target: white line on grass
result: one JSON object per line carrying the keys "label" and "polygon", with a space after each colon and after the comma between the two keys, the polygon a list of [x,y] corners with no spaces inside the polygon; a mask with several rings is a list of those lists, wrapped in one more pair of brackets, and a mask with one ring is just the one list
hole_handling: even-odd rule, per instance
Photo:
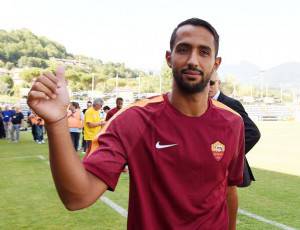
{"label": "white line on grass", "polygon": [[249,212],[242,209],[240,209],[238,210],[239,214],[241,214],[257,220],[261,222],[262,222],[278,227],[279,229],[288,230],[296,230],[296,229],[286,225],[279,223],[275,221],[269,220],[263,217]]}
{"label": "white line on grass", "polygon": [[46,160],[46,158],[44,156],[40,155],[37,156],[37,157],[42,160]]}
{"label": "white line on grass", "polygon": [[127,218],[128,214],[128,213],[124,208],[113,202],[113,201],[106,197],[102,196],[101,198],[100,196],[100,200],[109,206],[117,212],[122,216],[126,218]]}
{"label": "white line on grass", "polygon": [[[262,222],[278,227],[279,229],[288,230],[296,230],[296,229],[286,225],[279,223],[275,221],[269,220],[263,217],[249,212],[242,209],[240,209],[238,210],[239,214],[244,215]],[[102,196],[101,198],[100,196],[100,200],[109,206],[117,212],[122,216],[126,218],[127,218],[128,214],[128,213],[124,208],[113,202],[113,201],[106,197]]]}
{"label": "white line on grass", "polygon": [[12,160],[19,159],[34,158],[38,156],[35,155],[31,155],[27,156],[19,156],[5,157],[0,157],[0,160]]}
{"label": "white line on grass", "polygon": [[[44,157],[45,156],[39,155],[37,157],[42,160],[46,160],[46,158]],[[49,161],[47,161],[46,162],[49,166]]]}

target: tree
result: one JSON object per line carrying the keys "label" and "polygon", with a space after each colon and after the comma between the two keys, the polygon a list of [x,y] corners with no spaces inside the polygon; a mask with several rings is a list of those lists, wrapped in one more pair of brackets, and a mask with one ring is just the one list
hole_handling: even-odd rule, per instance
{"label": "tree", "polygon": [[47,64],[46,60],[40,58],[34,57],[30,57],[22,56],[18,61],[18,66],[21,67],[36,67],[43,68],[43,69],[48,67],[48,62]]}
{"label": "tree", "polygon": [[171,90],[172,78],[172,71],[170,67],[168,66],[166,62],[165,62],[162,67],[160,75],[161,75],[162,83],[162,92],[167,92]]}
{"label": "tree", "polygon": [[27,84],[28,85],[32,83],[33,79],[38,77],[39,76],[40,76],[42,70],[39,68],[30,68],[28,69],[24,69],[20,74],[21,77]]}
{"label": "tree", "polygon": [[10,70],[15,66],[14,63],[8,62],[6,62],[5,68],[9,70]]}
{"label": "tree", "polygon": [[1,94],[11,95],[13,94],[13,90],[14,84],[12,77],[9,75],[2,75],[4,76],[0,76],[0,82],[1,86],[0,91]]}

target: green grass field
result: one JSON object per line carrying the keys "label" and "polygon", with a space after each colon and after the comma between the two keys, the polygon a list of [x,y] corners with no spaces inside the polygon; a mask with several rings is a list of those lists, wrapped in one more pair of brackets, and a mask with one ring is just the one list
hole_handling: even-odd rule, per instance
{"label": "green grass field", "polygon": [[[74,212],[70,212],[65,209],[59,199],[52,181],[51,175],[48,163],[47,145],[38,145],[31,140],[31,136],[29,132],[21,132],[21,143],[9,143],[5,140],[0,140],[0,168],[1,172],[0,189],[0,229],[104,229],[116,230],[121,229],[126,229],[126,219],[102,202],[99,201],[88,209]],[[300,177],[269,171],[258,169],[254,169],[257,180],[250,188],[239,189],[240,201],[240,208],[247,211],[273,221],[290,226],[296,229],[300,229]],[[126,209],[128,200],[128,175],[124,174],[120,179],[116,192],[106,192],[105,196]],[[239,215],[238,220],[238,229],[279,229],[272,225],[264,223],[244,215]],[[274,148],[286,148],[283,138],[281,143],[276,143],[272,142],[272,133],[264,133],[270,131],[269,124],[266,125],[260,124],[260,129],[265,136],[263,146],[270,144]],[[286,126],[281,124],[280,127],[286,130],[295,128],[286,122]],[[278,133],[273,132],[275,136]]]}

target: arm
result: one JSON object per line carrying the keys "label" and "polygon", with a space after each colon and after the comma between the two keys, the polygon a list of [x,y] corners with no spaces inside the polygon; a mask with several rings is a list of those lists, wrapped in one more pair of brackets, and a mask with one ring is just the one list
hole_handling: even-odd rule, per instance
{"label": "arm", "polygon": [[229,230],[235,230],[236,228],[236,223],[238,207],[238,197],[237,190],[236,186],[228,186],[227,189],[227,203],[229,219]]}
{"label": "arm", "polygon": [[66,118],[56,123],[46,124],[46,127],[48,135],[50,156],[50,165],[56,188],[62,201],[68,209],[73,210],[84,208],[94,203],[100,195],[102,195],[107,188],[106,184],[90,173],[85,170],[78,155],[72,147],[72,143],[67,125],[67,120]]}
{"label": "arm", "polygon": [[56,188],[61,199],[67,209],[72,210],[80,209],[88,206],[95,202],[103,193],[107,189],[107,185],[99,179],[90,173],[86,171],[72,146],[71,140],[67,124],[66,110],[69,103],[69,98],[65,80],[63,68],[58,68],[56,75],[50,73],[46,73],[38,78],[34,83],[28,95],[28,104],[35,113],[45,120],[49,143],[49,156],[51,169]]}
{"label": "arm", "polygon": [[102,121],[98,122],[87,122],[88,127],[92,128],[104,125],[104,122]]}

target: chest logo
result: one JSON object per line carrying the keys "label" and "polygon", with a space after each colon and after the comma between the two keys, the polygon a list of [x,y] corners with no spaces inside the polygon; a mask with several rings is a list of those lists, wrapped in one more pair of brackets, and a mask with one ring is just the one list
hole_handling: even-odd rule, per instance
{"label": "chest logo", "polygon": [[214,142],[216,143],[211,144],[211,150],[214,157],[217,161],[219,161],[223,158],[225,150],[225,145],[218,141]]}
{"label": "chest logo", "polygon": [[170,147],[178,145],[176,144],[169,144],[163,145],[159,143],[161,142],[158,141],[155,146],[157,150],[158,149],[161,149]]}

